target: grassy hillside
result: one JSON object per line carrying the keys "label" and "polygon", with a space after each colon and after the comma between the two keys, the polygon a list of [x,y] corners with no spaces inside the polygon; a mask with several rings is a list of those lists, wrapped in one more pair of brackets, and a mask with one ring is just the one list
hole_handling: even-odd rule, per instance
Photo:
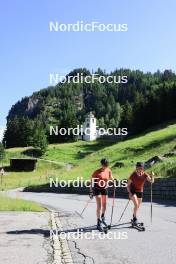
{"label": "grassy hillside", "polygon": [[[36,185],[40,185],[48,182],[50,177],[57,177],[60,179],[74,179],[78,177],[82,177],[85,179],[89,178],[93,171],[99,167],[99,162],[102,157],[105,157],[109,159],[114,176],[120,178],[127,178],[134,169],[134,166],[137,161],[145,161],[154,156],[162,156],[167,153],[176,150],[176,122],[168,124],[155,128],[155,130],[146,132],[146,133],[119,143],[109,142],[105,141],[87,142],[80,141],[72,143],[66,143],[54,145],[50,145],[48,151],[42,158],[49,161],[38,161],[38,166],[36,172],[24,172],[18,173],[9,171],[3,178],[1,189],[8,189],[23,186]],[[152,167],[152,170],[156,173],[158,177],[176,177],[176,155],[171,157],[163,159],[163,162],[157,164]],[[7,150],[7,156],[5,162],[8,166],[10,157],[17,157],[24,156],[23,152],[27,149],[18,148]],[[124,162],[124,168],[115,168],[113,167],[116,162]]]}
{"label": "grassy hillside", "polygon": [[[139,136],[119,143],[107,145],[102,146],[101,142],[89,143],[83,142],[79,142],[71,144],[66,144],[55,146],[51,146],[47,154],[48,156],[47,158],[57,159],[57,153],[54,157],[52,148],[54,148],[56,154],[58,150],[58,152],[63,154],[64,160],[68,150],[70,161],[74,162],[76,166],[72,170],[68,171],[64,170],[62,174],[63,178],[72,178],[81,177],[86,178],[90,177],[91,173],[99,166],[99,160],[103,157],[107,157],[110,161],[110,165],[112,168],[114,175],[119,178],[127,178],[134,168],[135,163],[138,161],[145,161],[154,156],[162,156],[167,153],[176,150],[176,124],[171,124],[161,128],[161,127],[156,130],[149,132]],[[176,176],[176,156],[168,158],[164,158],[162,162],[152,167],[152,169],[157,173],[158,177]],[[117,161],[125,164],[124,168],[113,168],[113,166]],[[82,151],[79,155],[76,151],[80,150]],[[81,157],[81,153],[84,155],[84,151],[86,157]],[[90,152],[87,155],[86,152]]]}

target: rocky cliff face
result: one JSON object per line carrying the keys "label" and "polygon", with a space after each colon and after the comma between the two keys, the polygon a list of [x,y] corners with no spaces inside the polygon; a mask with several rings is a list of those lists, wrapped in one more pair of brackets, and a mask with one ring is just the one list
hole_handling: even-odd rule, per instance
{"label": "rocky cliff face", "polygon": [[23,117],[35,118],[40,112],[40,111],[42,104],[42,100],[39,98],[32,96],[30,97],[26,97],[21,99],[23,100],[17,102],[16,104],[12,106],[11,110],[9,112],[7,119],[10,119],[16,116],[19,117]]}
{"label": "rocky cliff face", "polygon": [[30,98],[30,96],[27,104],[27,106],[26,113],[30,115],[34,110],[35,109],[38,107],[39,103],[39,99],[37,98]]}

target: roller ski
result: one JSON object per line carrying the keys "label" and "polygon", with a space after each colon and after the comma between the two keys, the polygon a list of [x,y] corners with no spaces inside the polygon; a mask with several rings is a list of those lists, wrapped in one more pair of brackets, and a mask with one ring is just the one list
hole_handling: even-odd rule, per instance
{"label": "roller ski", "polygon": [[111,225],[108,225],[106,222],[105,217],[101,217],[101,221],[104,227],[105,230],[106,228],[107,232],[111,227]]}
{"label": "roller ski", "polygon": [[104,226],[103,225],[101,220],[99,219],[98,218],[97,229],[99,232],[104,232],[106,235],[108,231],[108,228]]}
{"label": "roller ski", "polygon": [[141,222],[141,223],[138,222],[136,218],[134,218],[131,220],[131,224],[132,228],[134,228],[138,230],[139,231],[145,231],[144,223]]}

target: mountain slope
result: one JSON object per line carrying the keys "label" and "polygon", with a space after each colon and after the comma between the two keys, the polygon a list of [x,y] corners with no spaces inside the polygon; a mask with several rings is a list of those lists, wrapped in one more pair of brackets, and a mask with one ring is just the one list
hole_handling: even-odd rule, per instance
{"label": "mountain slope", "polygon": [[[24,98],[12,107],[7,118],[7,129],[4,140],[7,147],[15,147],[28,146],[33,139],[34,131],[40,121],[48,137],[49,143],[57,143],[69,138],[73,138],[73,135],[67,136],[53,136],[49,135],[49,125],[56,125],[60,128],[64,128],[75,127],[83,122],[87,113],[92,111],[98,121],[98,125],[105,128],[112,127],[122,127],[127,128],[130,135],[139,133],[151,127],[176,118],[176,74],[171,71],[167,70],[163,72],[149,73],[144,73],[138,70],[134,71],[127,69],[121,69],[110,72],[110,75],[118,77],[121,76],[127,76],[128,83],[101,83],[97,81],[93,83],[73,83],[73,81],[64,83],[60,83],[53,87],[49,87],[33,94],[29,97]],[[79,73],[84,73],[85,76],[91,73],[85,69],[76,69],[67,76],[73,76]],[[94,72],[100,76],[106,77],[109,75],[100,69]],[[22,127],[27,131],[20,132]],[[18,140],[14,140],[14,135]]]}

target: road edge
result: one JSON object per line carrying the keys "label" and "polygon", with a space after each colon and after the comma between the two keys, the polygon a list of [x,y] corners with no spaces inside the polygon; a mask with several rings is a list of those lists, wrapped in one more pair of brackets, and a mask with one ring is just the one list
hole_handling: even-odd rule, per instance
{"label": "road edge", "polygon": [[54,256],[53,254],[54,261],[53,259],[53,264],[72,264],[74,263],[72,257],[71,252],[68,245],[67,240],[62,238],[58,236],[57,232],[62,231],[63,229],[60,221],[58,216],[56,221],[56,212],[52,211],[51,212],[51,222],[52,232],[50,232],[51,237],[52,235],[53,248]]}

